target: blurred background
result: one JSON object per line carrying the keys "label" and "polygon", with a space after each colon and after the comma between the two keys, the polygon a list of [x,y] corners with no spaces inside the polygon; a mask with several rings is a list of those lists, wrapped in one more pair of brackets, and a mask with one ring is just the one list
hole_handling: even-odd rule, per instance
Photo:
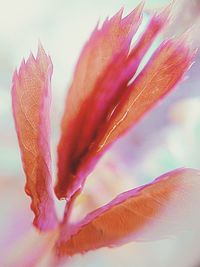
{"label": "blurred background", "polygon": [[[56,146],[59,136],[60,119],[62,115],[65,96],[72,77],[74,68],[82,47],[98,21],[112,15],[123,6],[125,15],[132,10],[140,1],[134,0],[66,0],[32,0],[4,1],[0,0],[1,11],[0,20],[0,156],[0,197],[1,203],[0,244],[1,252],[7,251],[7,246],[13,238],[12,233],[20,223],[19,236],[28,231],[32,216],[29,210],[29,200],[25,195],[23,189],[24,178],[12,116],[10,91],[12,82],[12,74],[19,66],[24,56],[25,60],[31,51],[36,52],[39,39],[52,59],[54,67],[52,82],[52,155],[55,173],[56,151]],[[103,185],[109,189],[105,195],[96,199],[96,206],[106,202],[120,192],[150,181],[161,174],[172,169],[185,166],[196,168],[200,168],[200,80],[199,76],[200,68],[200,57],[198,52],[195,61],[184,80],[162,103],[157,106],[132,130],[123,138],[116,143],[98,165],[93,178],[87,183],[82,202],[87,202],[90,195],[94,195],[98,187]],[[200,257],[199,238],[196,237],[196,233],[189,233],[174,239],[145,243],[134,243],[115,249],[104,249],[81,256],[74,257],[68,266],[111,266],[144,267],[148,266],[163,267],[173,266],[178,267],[200,267]],[[179,0],[175,5],[172,12],[172,22],[155,43],[155,47],[164,38],[179,35],[186,31],[189,32],[189,38],[194,47],[199,47],[199,22],[200,0]],[[147,0],[145,6],[144,27],[150,14],[155,10],[159,10],[171,2],[167,0]],[[5,235],[5,226],[9,234]],[[17,242],[18,236],[16,236],[13,242]],[[24,225],[20,222],[24,219]]]}

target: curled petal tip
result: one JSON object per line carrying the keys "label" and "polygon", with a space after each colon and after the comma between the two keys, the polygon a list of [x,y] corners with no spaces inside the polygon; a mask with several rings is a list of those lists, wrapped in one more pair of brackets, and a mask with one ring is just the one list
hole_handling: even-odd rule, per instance
{"label": "curled petal tip", "polygon": [[197,51],[197,47],[198,48],[195,44],[194,38],[193,38],[194,36],[196,25],[193,25],[193,26],[189,28],[184,32],[180,38],[181,41],[183,42],[190,48],[191,52],[195,53],[193,52]]}
{"label": "curled petal tip", "polygon": [[142,13],[144,6],[145,3],[143,2],[141,2],[135,9],[126,16],[123,18],[123,22],[125,22],[126,24],[127,20],[130,20],[130,24],[131,23],[135,16],[136,20],[137,19],[141,17],[142,17]]}
{"label": "curled petal tip", "polygon": [[120,10],[116,12],[114,16],[110,17],[109,17],[104,21],[103,25],[104,27],[109,23],[114,23],[112,24],[118,23],[116,24],[120,23],[121,19],[122,19],[123,9],[122,7]]}
{"label": "curled petal tip", "polygon": [[122,18],[123,13],[124,11],[124,7],[121,7],[119,11],[115,14],[116,15],[112,17],[111,20],[116,18],[117,19],[121,20]]}
{"label": "curled petal tip", "polygon": [[38,42],[38,53],[41,52],[45,53],[45,51],[42,44],[40,40]]}
{"label": "curled petal tip", "polygon": [[169,22],[171,19],[171,15],[172,7],[170,3],[169,5],[160,11],[161,12],[156,13],[154,18],[160,20],[158,21],[162,21],[164,25],[165,24],[169,23]]}
{"label": "curled petal tip", "polygon": [[32,52],[30,52],[30,54],[26,62],[26,65],[29,66],[35,65],[36,61],[36,60]]}
{"label": "curled petal tip", "polygon": [[124,7],[122,6],[119,11],[118,13],[120,18],[122,18],[124,10]]}
{"label": "curled petal tip", "polygon": [[191,34],[190,30],[189,30],[185,32],[180,36],[174,36],[171,38],[167,40],[173,42],[176,44],[176,48],[180,50],[185,50],[185,54],[187,50],[187,53],[191,59],[192,60],[195,56],[197,51],[198,51],[194,46],[193,42],[191,38]]}
{"label": "curled petal tip", "polygon": [[141,13],[143,10],[145,5],[145,1],[141,1],[135,9],[135,11],[138,11],[136,12]]}
{"label": "curled petal tip", "polygon": [[29,58],[33,59],[35,62],[35,58],[32,52],[30,52],[30,54]]}
{"label": "curled petal tip", "polygon": [[52,65],[51,59],[49,55],[48,55],[43,47],[42,43],[39,41],[38,42],[38,48],[36,60],[40,60],[40,58],[42,62],[43,60],[43,64],[44,63]]}

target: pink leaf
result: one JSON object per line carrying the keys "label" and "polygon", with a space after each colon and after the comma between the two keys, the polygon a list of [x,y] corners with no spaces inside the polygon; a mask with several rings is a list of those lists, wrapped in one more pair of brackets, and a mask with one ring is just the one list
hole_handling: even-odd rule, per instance
{"label": "pink leaf", "polygon": [[[102,29],[95,31],[89,41],[86,45],[80,57],[76,70],[73,82],[68,95],[65,111],[62,123],[62,132],[60,142],[58,148],[58,181],[55,189],[56,195],[60,198],[66,197],[70,198],[82,185],[86,176],[85,170],[80,174],[81,170],[79,168],[81,164],[87,165],[94,161],[91,151],[94,151],[102,131],[108,123],[108,118],[118,104],[122,96],[125,92],[128,83],[135,73],[139,65],[141,60],[158,33],[165,24],[169,10],[167,9],[162,13],[153,17],[146,31],[136,46],[128,56],[131,38],[140,24],[141,6],[140,6],[124,19],[121,19],[121,13],[116,14],[110,21],[106,21]],[[88,163],[84,160],[89,157]],[[90,169],[86,166],[86,172]]]}
{"label": "pink leaf", "polygon": [[41,46],[39,46],[36,60],[31,53],[27,61],[28,62],[23,61],[18,73],[15,72],[13,80],[12,96],[13,110],[15,121],[16,130],[17,132],[23,165],[26,176],[26,185],[25,189],[27,194],[31,197],[32,201],[31,208],[35,214],[34,225],[41,230],[48,230],[54,228],[57,222],[51,188],[51,160],[49,138],[50,140],[50,121],[49,116],[51,96],[51,86],[50,84],[52,72],[52,64],[50,59]]}
{"label": "pink leaf", "polygon": [[176,235],[181,231],[194,229],[199,224],[197,215],[199,210],[200,196],[200,175],[199,171],[191,169],[179,169],[165,174],[151,183],[121,194],[112,201],[104,206],[87,215],[80,223],[72,227],[71,231],[67,232],[61,231],[60,238],[56,246],[56,251],[59,256],[69,255],[71,256],[77,253],[84,253],[88,251],[103,247],[107,247],[118,246],[131,241],[147,241],[166,238],[172,235]]}
{"label": "pink leaf", "polygon": [[97,149],[97,153],[106,148],[107,146],[118,138],[132,126],[151,108],[168,93],[173,89],[176,84],[180,81],[184,73],[187,71],[191,64],[194,54],[186,44],[181,40],[167,40],[161,44],[147,64],[141,72],[132,83],[127,88],[126,92],[121,99],[118,105],[112,114],[112,115],[99,140],[99,144]]}
{"label": "pink leaf", "polygon": [[[121,46],[116,56],[111,49],[111,59],[107,66],[103,69],[99,75],[91,64],[95,64],[96,60],[95,54],[85,65],[85,69],[92,71],[84,74],[84,80],[78,76],[82,69],[78,71],[78,67],[85,61],[82,58],[85,54],[81,55],[72,86],[67,100],[67,104],[62,123],[62,133],[58,149],[58,179],[55,191],[58,198],[65,198],[69,199],[76,193],[81,190],[87,176],[107,147],[131,127],[152,107],[165,95],[174,87],[191,64],[192,54],[189,48],[185,45],[183,41],[171,40],[166,41],[159,47],[143,70],[129,86],[129,81],[135,74],[142,59],[155,38],[166,23],[170,9],[169,7],[161,13],[153,16],[147,28],[137,43],[128,54],[128,50]],[[81,102],[80,99],[75,102],[71,99],[78,90],[84,90],[83,86],[88,89]],[[94,44],[99,45],[104,52],[107,51],[97,37],[96,42],[91,42],[93,35],[86,47],[92,49]],[[107,36],[104,26],[100,33],[104,36],[105,40],[109,39],[109,47],[111,47],[110,42],[109,35]],[[136,16],[137,28],[139,21],[138,11],[137,10],[127,17]],[[112,26],[118,15],[110,20],[110,27]],[[72,111],[71,107],[78,112],[73,112],[74,118],[69,117]],[[76,84],[82,81],[80,87]],[[133,36],[128,35],[128,40]],[[92,79],[92,83],[86,83]]]}

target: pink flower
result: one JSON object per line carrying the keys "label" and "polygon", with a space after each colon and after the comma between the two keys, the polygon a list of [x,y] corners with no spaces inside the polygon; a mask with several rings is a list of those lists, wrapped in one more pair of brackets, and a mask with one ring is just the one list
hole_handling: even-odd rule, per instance
{"label": "pink flower", "polygon": [[[161,176],[151,183],[122,193],[109,203],[90,213],[80,221],[73,223],[70,220],[71,211],[75,209],[74,202],[82,190],[87,177],[94,169],[98,161],[110,146],[122,136],[144,116],[150,109],[176,86],[190,66],[194,57],[194,53],[184,39],[169,39],[162,42],[142,70],[138,71],[141,62],[154,40],[168,22],[169,7],[159,14],[153,15],[147,27],[135,45],[131,47],[132,38],[137,31],[142,19],[142,5],[139,5],[133,12],[123,19],[121,10],[113,18],[106,20],[101,28],[97,26],[82,51],[74,73],[74,77],[67,98],[61,126],[61,135],[58,147],[58,175],[55,191],[57,198],[66,200],[66,206],[62,220],[58,218],[54,201],[52,186],[51,156],[50,147],[50,113],[52,62],[40,44],[36,58],[31,54],[27,61],[23,61],[19,70],[14,73],[12,93],[13,112],[26,179],[25,191],[32,198],[31,208],[34,213],[34,225],[41,233],[41,242],[39,247],[26,254],[26,258],[19,262],[17,266],[35,266],[40,259],[49,251],[53,251],[51,264],[57,266],[65,257],[99,248],[119,246],[128,242],[139,240],[143,241],[160,239],[176,234],[180,231],[192,228],[185,220],[188,216],[193,216],[198,209],[199,197],[200,174],[198,170],[188,169],[180,169],[172,171]],[[194,220],[193,228],[198,222]]]}

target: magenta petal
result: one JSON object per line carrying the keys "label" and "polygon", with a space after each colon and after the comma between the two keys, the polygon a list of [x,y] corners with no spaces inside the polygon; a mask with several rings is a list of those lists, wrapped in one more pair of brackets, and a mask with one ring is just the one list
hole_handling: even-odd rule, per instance
{"label": "magenta petal", "polygon": [[[140,39],[132,49],[128,52],[130,45],[130,39],[133,35],[129,23],[125,32],[123,26],[128,22],[131,17],[136,18],[132,22],[132,28],[136,29],[140,21],[140,14],[137,9],[130,14],[127,18],[121,19],[120,13],[114,16],[110,21],[106,21],[102,29],[94,32],[90,40],[86,45],[80,57],[76,70],[73,83],[68,96],[64,115],[62,123],[62,129],[61,138],[58,147],[58,180],[55,188],[55,192],[58,198],[67,198],[68,200],[75,194],[80,191],[84,184],[86,178],[93,168],[108,146],[115,141],[132,126],[151,108],[165,95],[174,87],[191,64],[192,54],[189,48],[182,42],[171,40],[163,43],[153,56],[140,74],[135,78],[134,83],[128,84],[135,74],[144,56],[157,35],[166,23],[168,19],[169,7],[162,12],[153,16],[149,24]],[[100,58],[98,61],[98,55],[93,55],[93,46],[100,51]],[[124,45],[119,46],[117,52],[115,51],[116,47],[123,38]],[[114,28],[114,37],[112,32],[106,30]],[[104,65],[99,65],[99,61],[103,59]],[[116,42],[109,43],[111,38]],[[101,70],[96,69],[96,64]],[[114,39],[117,32],[117,40]],[[107,58],[107,66],[104,62]],[[120,33],[122,35],[119,40]],[[109,50],[109,58],[107,54]],[[127,36],[127,29],[129,33]]]}
{"label": "magenta petal", "polygon": [[123,193],[118,196],[111,202],[89,214],[79,223],[72,228],[71,232],[66,232],[64,227],[56,246],[56,250],[59,257],[66,255],[71,256],[77,253],[84,253],[88,251],[103,247],[107,247],[118,246],[131,241],[146,241],[162,239],[177,235],[181,231],[199,229],[198,213],[200,200],[200,174],[198,170],[188,169],[179,169],[165,174],[155,180],[151,183]]}
{"label": "magenta petal", "polygon": [[[58,179],[55,191],[58,198],[69,197],[75,193],[80,185],[80,182],[75,178],[73,178],[80,161],[89,148],[96,130],[99,118],[103,117],[102,112],[105,113],[102,106],[94,100],[100,91],[104,94],[108,92],[100,90],[102,89],[95,83],[106,75],[105,74],[117,60],[122,60],[127,56],[132,38],[133,35],[139,27],[141,20],[141,13],[142,5],[141,5],[125,18],[121,18],[122,14],[122,11],[118,12],[115,16],[110,19],[105,21],[101,29],[96,29],[85,46],[81,54],[75,70],[73,82],[69,90],[64,115],[62,121],[61,138],[58,147]],[[91,110],[96,114],[96,119],[87,117]],[[95,112],[99,110],[99,114]],[[73,186],[75,182],[77,186]]]}
{"label": "magenta petal", "polygon": [[52,72],[52,64],[50,59],[40,45],[36,59],[31,54],[27,61],[28,62],[23,61],[18,73],[15,72],[13,80],[12,97],[13,111],[15,122],[23,164],[23,166],[26,176],[26,193],[32,198],[31,208],[35,214],[34,225],[41,230],[48,230],[53,228],[57,225],[57,221],[52,194],[51,181],[51,170],[50,139],[50,121],[49,117],[51,97],[51,86],[50,84]]}

